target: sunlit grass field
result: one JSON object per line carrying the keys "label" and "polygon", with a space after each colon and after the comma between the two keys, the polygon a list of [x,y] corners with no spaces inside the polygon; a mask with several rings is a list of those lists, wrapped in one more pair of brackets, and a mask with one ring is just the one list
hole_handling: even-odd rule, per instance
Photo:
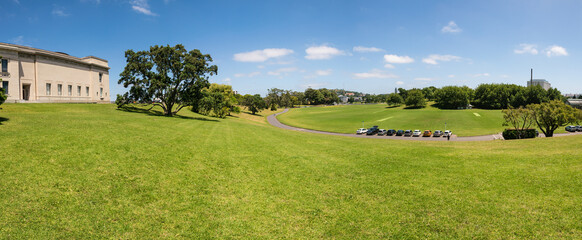
{"label": "sunlit grass field", "polygon": [[423,109],[405,109],[402,107],[389,107],[385,104],[374,104],[370,105],[347,105],[291,109],[288,113],[278,116],[278,119],[283,123],[289,125],[303,128],[333,132],[346,133],[354,133],[357,129],[362,127],[369,128],[375,125],[385,129],[420,130],[429,130],[433,131],[438,130],[445,131],[445,123],[448,130],[452,130],[457,136],[473,136],[493,134],[502,132],[505,127],[502,126],[503,122],[503,115],[500,110],[467,109],[465,110],[441,110],[430,106]]}
{"label": "sunlit grass field", "polygon": [[138,239],[182,238],[294,238],[333,238],[350,239],[373,238],[487,238],[500,239],[579,238],[582,234],[582,136],[512,141],[462,142],[420,142],[340,137],[283,130],[268,125],[263,118],[245,113],[224,119],[214,119],[182,110],[179,117],[170,118],[136,111],[132,112],[116,110],[113,105],[55,104],[3,104],[0,115],[0,238],[47,239],[127,238]]}

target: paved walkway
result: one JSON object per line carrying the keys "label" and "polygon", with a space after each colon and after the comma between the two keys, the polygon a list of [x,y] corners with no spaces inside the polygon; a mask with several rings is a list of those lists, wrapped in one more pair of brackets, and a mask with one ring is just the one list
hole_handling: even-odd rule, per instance
{"label": "paved walkway", "polygon": [[[354,134],[338,133],[307,129],[294,127],[283,124],[279,122],[276,116],[286,113],[290,109],[285,109],[284,111],[267,116],[268,123],[272,125],[283,129],[306,132],[338,136],[354,137],[363,138],[379,138],[386,139],[407,140],[430,141],[447,141],[447,138],[443,137],[415,137],[393,136],[363,135]],[[498,134],[479,136],[459,137],[453,134],[449,141],[487,141],[499,139],[503,139],[500,133]],[[582,132],[578,132],[574,133],[568,133],[554,134],[555,137],[582,134]],[[543,137],[543,134],[539,134]]]}

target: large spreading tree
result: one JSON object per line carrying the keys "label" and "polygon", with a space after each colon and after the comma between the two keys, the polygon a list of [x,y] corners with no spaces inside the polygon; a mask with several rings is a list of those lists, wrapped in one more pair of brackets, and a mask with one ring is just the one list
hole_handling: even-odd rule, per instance
{"label": "large spreading tree", "polygon": [[162,108],[165,116],[172,116],[186,106],[192,106],[194,110],[198,110],[198,105],[204,94],[200,91],[204,88],[209,86],[208,79],[212,75],[217,74],[217,65],[209,65],[212,60],[210,55],[201,53],[198,49],[187,51],[183,45],[179,44],[173,47],[169,46],[154,46],[150,47],[149,51],[140,51],[126,50],[125,55],[127,64],[124,70],[120,75],[119,84],[123,84],[124,87],[130,87],[129,92],[124,95],[125,99],[129,102],[152,103]]}
{"label": "large spreading tree", "polygon": [[557,100],[553,100],[548,102],[544,102],[540,104],[531,104],[526,107],[533,112],[533,118],[535,122],[545,135],[547,137],[552,137],[555,130],[560,127],[568,124],[577,122],[577,115],[579,110],[575,109],[561,101]]}

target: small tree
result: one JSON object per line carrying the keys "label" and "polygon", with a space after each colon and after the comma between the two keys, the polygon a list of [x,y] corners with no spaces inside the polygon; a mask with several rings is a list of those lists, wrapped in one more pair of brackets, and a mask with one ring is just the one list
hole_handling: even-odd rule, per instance
{"label": "small tree", "polygon": [[552,101],[539,104],[531,104],[526,107],[533,112],[533,118],[538,127],[542,130],[546,137],[552,137],[555,130],[558,128],[567,124],[574,123],[577,121],[576,116],[576,110],[570,106],[558,100],[552,100]]}
{"label": "small tree", "polygon": [[399,94],[395,93],[391,93],[385,98],[387,98],[386,102],[388,105],[389,106],[399,106],[404,103],[404,101],[402,97]]}
{"label": "small tree", "polygon": [[213,115],[220,118],[224,118],[232,112],[236,112],[240,110],[236,105],[238,102],[234,93],[232,86],[220,84],[213,83],[207,88],[203,89],[203,93],[204,97],[200,100],[199,109],[200,113],[207,115]]}
{"label": "small tree", "polygon": [[426,107],[426,101],[423,94],[421,90],[415,89],[408,91],[407,96],[405,100],[405,103],[407,107],[416,108],[422,108]]}
{"label": "small tree", "polygon": [[248,94],[244,96],[243,106],[244,105],[250,111],[251,111],[253,115],[265,109],[266,108],[266,104],[263,98],[258,94],[252,95]]}
{"label": "small tree", "polygon": [[534,114],[532,110],[527,108],[520,107],[518,108],[514,108],[510,106],[508,109],[501,110],[504,115],[504,121],[503,126],[511,126],[517,131],[519,140],[525,136],[525,130],[530,128],[534,123]]}

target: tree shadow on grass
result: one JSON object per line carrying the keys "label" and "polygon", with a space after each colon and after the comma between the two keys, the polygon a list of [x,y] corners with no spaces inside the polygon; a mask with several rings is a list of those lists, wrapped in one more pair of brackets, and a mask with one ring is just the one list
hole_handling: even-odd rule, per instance
{"label": "tree shadow on grass", "polygon": [[425,107],[421,107],[411,106],[410,107],[406,107],[402,109],[408,109],[406,110],[413,109],[421,109]]}
{"label": "tree shadow on grass", "polygon": [[388,106],[385,108],[389,109],[396,108],[400,106]]}
{"label": "tree shadow on grass", "polygon": [[0,117],[0,125],[4,125],[2,123],[9,120],[8,118]]}
{"label": "tree shadow on grass", "polygon": [[[131,106],[125,106],[121,108],[116,109],[118,110],[127,112],[145,114],[150,116],[165,117],[166,117],[163,112],[158,110],[152,109],[147,109]],[[172,116],[172,117],[184,119],[189,119],[193,120],[206,121],[219,122],[219,120],[200,117],[195,117],[179,115],[175,114],[177,115]]]}

